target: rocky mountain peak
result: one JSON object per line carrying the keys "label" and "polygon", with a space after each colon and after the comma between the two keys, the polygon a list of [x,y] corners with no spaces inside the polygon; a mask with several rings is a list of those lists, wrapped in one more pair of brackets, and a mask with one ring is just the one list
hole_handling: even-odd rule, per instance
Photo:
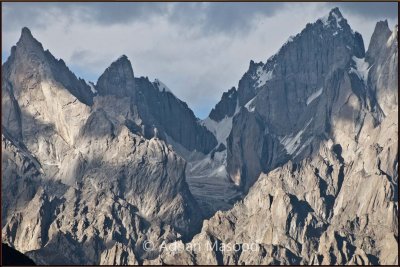
{"label": "rocky mountain peak", "polygon": [[[228,97],[232,97],[235,93],[237,91],[235,87],[233,87],[229,90],[228,91],[226,95]],[[225,94],[224,92],[223,96]]]}
{"label": "rocky mountain peak", "polygon": [[106,95],[127,96],[133,94],[134,84],[134,74],[131,63],[126,55],[122,55],[108,67],[105,71],[99,78],[97,82],[96,88],[100,96],[101,95]]}
{"label": "rocky mountain peak", "polygon": [[30,51],[34,50],[37,52],[43,52],[44,50],[42,44],[34,38],[29,28],[25,27],[21,29],[21,35],[19,40],[17,43],[17,47],[20,48],[24,48],[24,50],[28,50]]}
{"label": "rocky mountain peak", "polygon": [[378,21],[376,24],[374,31],[375,33],[380,32],[384,33],[385,32],[390,31],[387,19],[381,21]]}
{"label": "rocky mountain peak", "polygon": [[128,78],[132,78],[134,75],[132,65],[130,61],[126,55],[121,55],[118,59],[111,63],[110,67],[109,68],[121,69],[125,71],[127,72],[125,73],[124,73],[127,77]]}
{"label": "rocky mountain peak", "polygon": [[56,87],[68,90],[73,95],[81,102],[87,105],[92,105],[92,94],[88,85],[82,80],[77,78],[68,68],[63,60],[54,57],[49,50],[45,51],[41,43],[34,38],[29,28],[25,27],[21,31],[21,35],[19,40],[16,45],[12,47],[10,56],[3,66],[3,70],[7,77],[14,83],[14,90],[17,95],[21,94],[24,88],[27,88],[26,81],[30,81],[34,87],[43,81],[47,81],[47,83],[52,83],[57,84]]}
{"label": "rocky mountain peak", "polygon": [[27,27],[23,27],[21,31],[21,38],[33,38],[32,34],[29,28]]}
{"label": "rocky mountain peak", "polygon": [[[313,136],[325,134],[326,121],[324,115],[315,117],[316,109],[321,109],[321,114],[327,114],[321,103],[327,102],[333,91],[331,85],[336,75],[345,72],[354,57],[362,58],[366,55],[363,40],[360,34],[353,31],[338,8],[334,8],[324,17],[309,24],[298,34],[289,38],[282,46],[280,50],[264,63],[250,62],[249,69],[239,82],[238,91],[238,101],[240,109],[232,121],[232,129],[227,142],[227,169],[232,181],[237,182],[246,190],[251,186],[254,178],[258,176],[261,171],[267,171],[286,161],[290,157],[296,157],[301,158],[307,154],[307,148],[313,141]],[[296,146],[289,145],[285,138],[296,137],[298,133],[304,134],[302,141],[291,139]],[[275,155],[271,158],[263,158],[263,155]],[[250,158],[253,166],[246,166]],[[246,155],[245,161],[237,155]],[[258,151],[247,147],[258,147]],[[236,146],[240,143],[246,145]],[[268,124],[268,128],[263,127]]]}
{"label": "rocky mountain peak", "polygon": [[127,56],[124,54],[122,55],[115,61],[112,63],[127,64],[131,65],[131,63]]}
{"label": "rocky mountain peak", "polygon": [[336,7],[331,10],[328,15],[325,16],[318,20],[321,21],[323,23],[324,27],[341,28],[346,25],[347,25],[347,21],[343,16],[339,9],[339,8]]}
{"label": "rocky mountain peak", "polygon": [[389,28],[388,21],[386,20],[382,21],[379,21],[377,22],[373,33],[371,37],[371,43],[382,40],[387,40],[392,33],[392,32]]}
{"label": "rocky mountain peak", "polygon": [[377,22],[373,33],[371,37],[370,43],[366,55],[366,59],[369,63],[373,63],[374,62],[374,58],[382,51],[382,46],[384,46],[387,42],[389,38],[392,34],[392,32],[389,28],[387,19],[383,21],[381,21]]}
{"label": "rocky mountain peak", "polygon": [[22,28],[20,37],[16,45],[17,46],[12,47],[11,52],[11,56],[12,58],[15,54],[17,50],[22,51],[26,51],[30,54],[34,53],[35,55],[39,56],[43,55],[44,50],[42,44],[34,38],[29,28],[25,27],[23,28]]}
{"label": "rocky mountain peak", "polygon": [[315,27],[319,28],[322,23],[322,31],[317,31],[320,35],[322,32],[322,37],[330,39],[333,37],[335,39],[340,39],[352,48],[354,43],[356,49],[351,49],[355,53],[362,54],[365,50],[361,34],[352,30],[351,26],[348,23],[346,17],[345,19],[340,11],[337,7],[331,10],[327,15],[319,19],[313,24],[308,24],[304,32],[309,28],[315,29]]}
{"label": "rocky mountain peak", "polygon": [[340,8],[336,7],[332,9],[329,14],[331,15],[332,14],[338,17],[339,17],[343,18],[342,14],[339,9]]}
{"label": "rocky mountain peak", "polygon": [[249,69],[251,70],[256,68],[261,65],[264,65],[262,64],[264,63],[260,62],[257,63],[252,60],[250,60]]}
{"label": "rocky mountain peak", "polygon": [[389,28],[387,20],[377,22],[366,54],[365,61],[371,66],[368,72],[368,77],[369,87],[375,95],[381,109],[385,115],[388,115],[394,108],[398,106],[398,67],[397,63],[398,51],[397,26],[395,26],[393,32]]}
{"label": "rocky mountain peak", "polygon": [[219,103],[211,110],[209,117],[211,119],[218,122],[225,118],[226,117],[232,117],[234,114],[236,110],[237,104],[237,91],[235,87],[232,87],[231,89],[226,92],[224,92]]}
{"label": "rocky mountain peak", "polygon": [[332,18],[330,17],[337,19],[335,20],[340,20],[344,18],[338,7],[336,7],[332,9],[329,13],[329,17]]}
{"label": "rocky mountain peak", "polygon": [[[257,95],[260,90],[275,80],[282,79],[290,73],[298,75],[305,72],[313,76],[313,83],[322,83],[329,71],[326,66],[332,65],[336,68],[344,68],[351,59],[352,55],[362,59],[365,55],[364,43],[361,35],[357,32],[353,31],[347,21],[338,8],[334,8],[325,16],[317,20],[313,23],[309,23],[301,32],[294,36],[289,37],[276,54],[270,57],[265,63],[250,61],[249,69],[239,82],[238,91],[239,106],[244,106]],[[326,55],[323,57],[309,54],[308,49],[316,46],[320,47],[318,55]],[[308,64],[306,68],[303,62],[309,62],[312,57],[316,64]],[[292,64],[293,60],[298,61],[296,64]],[[297,64],[303,67],[293,67]]]}

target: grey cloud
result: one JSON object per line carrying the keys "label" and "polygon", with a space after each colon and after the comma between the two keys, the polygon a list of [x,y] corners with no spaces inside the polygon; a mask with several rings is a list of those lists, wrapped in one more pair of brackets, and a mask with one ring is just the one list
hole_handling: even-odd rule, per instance
{"label": "grey cloud", "polygon": [[57,16],[61,15],[69,20],[81,20],[85,22],[91,22],[97,24],[102,24],[109,25],[121,23],[126,23],[137,20],[144,20],[159,14],[165,13],[166,9],[169,4],[157,3],[120,3],[104,2],[96,3],[56,2],[28,3],[9,3],[3,3],[3,11],[4,21],[3,30],[16,30],[15,27],[20,27],[21,24],[31,27],[38,27],[45,28],[48,24],[47,16]]}
{"label": "grey cloud", "polygon": [[207,21],[208,25],[218,31],[218,30],[223,29],[231,31],[234,29],[241,27],[248,30],[247,26],[250,24],[251,18],[257,15],[271,16],[275,14],[285,3],[253,3],[250,5],[246,3],[216,3],[209,6],[209,12],[207,12],[208,19]]}
{"label": "grey cloud", "polygon": [[69,19],[75,19],[102,25],[122,24],[134,21],[145,21],[150,19],[155,15],[166,16],[170,22],[177,23],[184,27],[199,26],[202,31],[206,33],[232,33],[236,31],[247,31],[253,20],[257,15],[270,16],[274,15],[286,3],[182,3],[120,3],[105,2],[101,3],[81,3],[63,2],[61,3],[50,2],[46,3],[4,3],[5,30],[14,30],[22,24],[29,26],[46,27],[48,22],[43,15],[44,13],[50,16],[62,15]]}
{"label": "grey cloud", "polygon": [[100,24],[114,24],[132,22],[130,21],[145,20],[150,18],[154,15],[164,14],[167,10],[169,3],[156,3],[152,2],[146,3],[121,3],[104,2],[102,3],[80,3],[81,7],[86,11],[91,14],[88,18]]}
{"label": "grey cloud", "polygon": [[84,49],[86,50],[75,50],[71,56],[70,58],[72,62],[75,62],[84,61],[91,56],[92,53],[88,50]]}
{"label": "grey cloud", "polygon": [[[165,16],[171,22],[176,23],[183,27],[199,27],[203,34],[223,33],[230,34],[248,32],[251,24],[258,15],[266,17],[275,15],[277,11],[291,4],[271,2],[233,3],[218,2],[214,3],[162,3],[158,2],[141,3],[135,2],[115,3],[109,2],[95,3],[49,2],[47,3],[4,3],[4,25],[3,30],[14,30],[22,24],[37,27],[46,27],[49,15],[54,17],[61,15],[70,20],[80,20],[91,23],[102,25],[122,24],[137,21],[146,21],[155,16]],[[397,18],[397,3],[374,3],[337,2],[335,3],[327,3],[328,6],[338,6],[347,12],[368,18],[377,19],[382,17]],[[305,5],[310,3],[301,3]]]}
{"label": "grey cloud", "polygon": [[265,2],[241,3],[235,3],[218,2],[214,3],[180,3],[175,5],[170,15],[171,21],[182,23],[186,25],[198,24],[205,32],[212,33],[218,33],[222,32],[227,33],[233,33],[236,31],[248,31],[254,19],[257,15],[266,16],[272,16],[287,3],[269,3]]}
{"label": "grey cloud", "polygon": [[338,2],[330,4],[333,6],[337,6],[342,9],[349,13],[355,14],[363,17],[372,19],[385,18],[397,19],[398,15],[398,6],[397,2]]}
{"label": "grey cloud", "polygon": [[2,3],[2,10],[3,22],[2,31],[11,31],[20,30],[21,25],[26,25],[30,27],[40,27],[42,28],[46,26],[46,22],[40,18],[43,16],[43,10],[41,7],[42,3]]}
{"label": "grey cloud", "polygon": [[[4,25],[3,30],[14,30],[22,24],[29,26],[46,27],[48,21],[44,15],[51,16],[62,15],[72,20],[82,20],[93,23],[103,25],[122,24],[134,21],[145,21],[150,19],[156,15],[166,16],[171,22],[178,23],[182,26],[190,27],[197,25],[206,33],[233,33],[236,31],[246,31],[250,27],[253,20],[257,15],[266,16],[272,16],[282,8],[292,4],[288,3],[271,2],[233,3],[216,2],[214,3],[186,3],[136,2],[121,2],[117,3],[107,2],[98,3],[49,2],[45,3],[3,3],[4,17]],[[370,18],[388,17],[389,18],[397,18],[397,3],[391,2],[382,3],[376,2],[369,3],[343,2],[327,3],[330,6],[337,6],[343,9],[347,12]],[[303,6],[309,3],[302,3]]]}

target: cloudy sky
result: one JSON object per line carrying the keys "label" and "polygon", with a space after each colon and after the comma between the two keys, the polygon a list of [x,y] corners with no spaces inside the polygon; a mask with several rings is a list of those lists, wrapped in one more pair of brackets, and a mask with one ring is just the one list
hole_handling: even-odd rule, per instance
{"label": "cloudy sky", "polygon": [[331,8],[338,6],[353,29],[361,33],[367,46],[375,24],[377,20],[387,19],[391,28],[397,23],[397,3],[2,3],[2,63],[7,59],[11,46],[17,42],[22,27],[27,26],[38,40],[58,58],[62,58],[76,75],[94,83],[107,66],[122,54],[126,54],[131,61],[136,76],[147,76],[152,80],[157,78],[164,82],[178,97],[188,103],[199,118],[205,118],[211,109],[219,100],[223,92],[238,84],[239,80],[247,69],[251,60],[264,62],[277,51],[290,35],[294,35],[301,31],[308,22],[312,22],[327,14]]}

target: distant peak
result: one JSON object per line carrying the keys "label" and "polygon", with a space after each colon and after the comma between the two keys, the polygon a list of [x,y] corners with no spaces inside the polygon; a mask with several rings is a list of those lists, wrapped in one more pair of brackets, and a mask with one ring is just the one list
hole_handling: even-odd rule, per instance
{"label": "distant peak", "polygon": [[378,21],[372,34],[366,56],[366,60],[371,64],[373,64],[377,57],[381,52],[385,44],[389,47],[391,45],[393,40],[398,38],[393,35],[392,39],[391,37],[393,33],[389,28],[387,20],[383,20],[385,21]]}
{"label": "distant peak", "polygon": [[128,57],[124,54],[120,56],[117,60],[118,61],[123,60],[127,61],[125,60],[129,61]]}
{"label": "distant peak", "polygon": [[388,21],[386,20],[382,20],[384,21],[379,21],[376,23],[375,30],[381,31],[384,30],[386,31],[391,29],[389,29]]}
{"label": "distant peak", "polygon": [[110,66],[109,68],[118,68],[120,66],[128,67],[128,68],[132,69],[132,65],[130,61],[126,55],[121,55],[121,56],[116,59],[118,60],[113,61]]}
{"label": "distant peak", "polygon": [[224,98],[228,98],[235,97],[235,96],[237,93],[237,91],[235,87],[233,87],[227,91],[223,93],[221,100],[226,99]]}
{"label": "distant peak", "polygon": [[343,24],[344,26],[343,22],[346,23],[346,21],[343,16],[338,7],[334,7],[329,13],[329,14],[319,19],[323,24],[325,28],[326,27],[333,26],[333,27],[342,28]]}
{"label": "distant peak", "polygon": [[227,93],[232,93],[237,91],[235,87],[233,87],[227,91],[229,92]]}
{"label": "distant peak", "polygon": [[32,34],[29,28],[25,27],[23,27],[21,31],[21,35],[19,40],[17,44],[17,46],[29,47],[31,49],[44,51],[42,44],[35,39]]}
{"label": "distant peak", "polygon": [[332,9],[329,13],[329,14],[334,16],[336,18],[343,18],[342,13],[340,11],[338,7],[336,7]]}
{"label": "distant peak", "polygon": [[21,32],[21,36],[27,35],[28,36],[32,36],[30,29],[27,27],[23,27]]}
{"label": "distant peak", "polygon": [[249,69],[253,69],[259,66],[262,66],[263,64],[264,63],[260,62],[257,63],[252,60],[250,60]]}
{"label": "distant peak", "polygon": [[20,41],[21,40],[35,40],[29,28],[25,27],[23,27],[21,31]]}
{"label": "distant peak", "polygon": [[392,34],[392,32],[389,28],[388,21],[386,20],[382,21],[379,21],[377,22],[373,33],[371,38],[371,42],[373,42],[380,39],[385,40]]}
{"label": "distant peak", "polygon": [[111,65],[128,65],[132,66],[130,61],[127,56],[123,54],[114,61],[113,61]]}
{"label": "distant peak", "polygon": [[129,96],[133,92],[135,85],[134,79],[134,75],[131,63],[127,57],[128,56],[122,55],[116,60],[111,63],[111,64],[98,79],[96,86],[96,89],[99,95],[106,95]]}
{"label": "distant peak", "polygon": [[222,98],[226,97],[233,98],[231,97],[236,97],[237,91],[235,87],[233,87],[226,92],[224,92]]}

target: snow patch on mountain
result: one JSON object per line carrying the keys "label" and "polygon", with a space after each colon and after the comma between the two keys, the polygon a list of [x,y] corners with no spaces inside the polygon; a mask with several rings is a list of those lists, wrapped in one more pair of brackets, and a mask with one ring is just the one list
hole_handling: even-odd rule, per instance
{"label": "snow patch on mountain", "polygon": [[397,40],[398,32],[398,25],[396,25],[393,31],[386,44],[387,47],[390,47],[391,46],[393,42]]}
{"label": "snow patch on mountain", "polygon": [[310,124],[312,122],[313,118],[311,118],[309,122],[305,125],[305,127],[296,134],[293,137],[293,134],[289,135],[290,136],[279,137],[279,140],[281,144],[282,144],[289,155],[291,155],[300,147],[301,143],[301,139],[302,135],[307,128]]}
{"label": "snow patch on mountain", "polygon": [[308,140],[304,142],[304,143],[296,153],[295,152],[294,158],[298,156],[308,145],[311,145],[309,144],[313,141],[314,137],[309,137],[311,138],[307,139]]}
{"label": "snow patch on mountain", "polygon": [[294,37],[293,35],[289,37],[287,41],[282,45],[285,46],[285,45],[294,41],[295,35]]}
{"label": "snow patch on mountain", "polygon": [[215,121],[208,117],[201,122],[202,125],[206,127],[209,131],[213,133],[219,143],[221,143],[226,144],[226,140],[230,133],[232,128],[232,120],[233,116],[229,117],[225,116],[225,118],[218,122]]}
{"label": "snow patch on mountain", "polygon": [[168,92],[172,94],[172,91],[162,82],[158,79],[155,79],[154,82],[155,86],[156,85],[160,92]]}
{"label": "snow patch on mountain", "polygon": [[343,18],[339,10],[333,9],[329,14],[319,19],[322,23],[323,23],[324,27],[329,27],[332,21],[332,18],[336,23],[336,27],[340,29],[342,28],[339,23],[340,22],[341,22]]}
{"label": "snow patch on mountain", "polygon": [[341,27],[339,24],[339,23],[342,19],[342,17],[337,14],[337,13],[333,11],[332,13],[331,11],[331,13],[335,19],[336,23],[336,25],[338,28],[342,28]]}
{"label": "snow patch on mountain", "polygon": [[220,121],[219,122],[214,120],[209,117],[203,120],[199,121],[200,125],[204,126],[205,127],[212,133],[213,133],[216,138],[219,144],[223,143],[222,144],[226,145],[226,140],[230,133],[232,129],[232,120],[235,115],[239,112],[241,108],[239,105],[239,101],[237,100],[236,99],[236,104],[235,111],[233,115],[229,117],[227,115]]}
{"label": "snow patch on mountain", "polygon": [[231,98],[233,97],[236,92],[237,91],[232,91],[229,95],[228,97]]}
{"label": "snow patch on mountain", "polygon": [[254,112],[255,108],[255,106],[254,101],[256,97],[253,98],[245,104],[245,108],[250,112]]}
{"label": "snow patch on mountain", "polygon": [[[201,177],[202,176],[207,177],[213,176],[214,177],[226,178],[227,174],[226,169],[224,164],[226,164],[226,150],[221,152],[216,152],[213,159],[211,159],[210,155],[208,155],[202,159],[197,161],[190,162],[189,167],[188,165],[190,173],[198,173],[196,174],[202,173]],[[195,177],[197,176],[193,176],[191,177]]]}
{"label": "snow patch on mountain", "polygon": [[264,70],[262,66],[261,66],[257,68],[256,75],[252,78],[257,79],[256,83],[256,88],[262,87],[262,86],[266,84],[266,82],[272,79],[273,77],[273,71],[271,70],[268,71]]}
{"label": "snow patch on mountain", "polygon": [[367,83],[369,70],[370,68],[369,63],[365,61],[365,58],[358,58],[354,56],[352,58],[356,66],[355,67],[357,68],[351,67],[349,73],[353,73],[359,77],[359,79],[364,81],[364,83]]}
{"label": "snow patch on mountain", "polygon": [[323,88],[320,88],[320,89],[309,96],[306,102],[306,104],[307,106],[322,94],[323,90]]}
{"label": "snow patch on mountain", "polygon": [[88,80],[87,84],[90,88],[93,94],[97,94],[97,90],[96,90],[93,82],[89,81]]}
{"label": "snow patch on mountain", "polygon": [[325,15],[325,16],[319,19],[323,24],[325,28],[326,27],[329,26],[329,15]]}

